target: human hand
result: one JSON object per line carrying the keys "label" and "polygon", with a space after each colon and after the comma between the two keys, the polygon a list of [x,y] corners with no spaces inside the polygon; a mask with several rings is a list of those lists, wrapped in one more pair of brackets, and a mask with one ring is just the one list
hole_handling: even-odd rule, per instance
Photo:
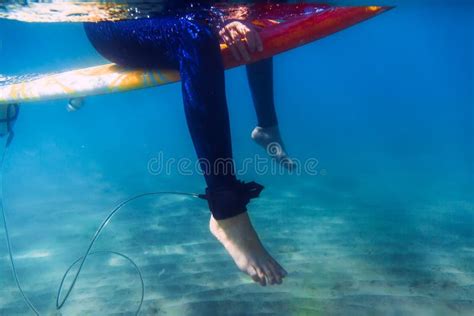
{"label": "human hand", "polygon": [[228,46],[235,59],[239,62],[242,58],[247,62],[251,60],[250,55],[252,53],[259,51],[259,52],[263,51],[263,44],[261,39],[258,33],[253,25],[249,24],[239,21],[234,21],[227,24],[220,30],[219,35],[224,43]]}

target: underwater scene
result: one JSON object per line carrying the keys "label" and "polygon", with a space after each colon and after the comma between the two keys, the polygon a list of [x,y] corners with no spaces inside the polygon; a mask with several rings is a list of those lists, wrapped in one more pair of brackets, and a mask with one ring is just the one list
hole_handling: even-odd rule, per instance
{"label": "underwater scene", "polygon": [[0,315],[470,315],[474,315],[474,4],[471,0],[336,0],[280,4],[200,1],[131,1],[0,1],[0,130],[1,140]]}

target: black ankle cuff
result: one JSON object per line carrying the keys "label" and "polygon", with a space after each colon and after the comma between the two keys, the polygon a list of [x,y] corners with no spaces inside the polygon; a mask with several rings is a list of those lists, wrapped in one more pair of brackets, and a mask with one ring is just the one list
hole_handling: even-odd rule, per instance
{"label": "black ankle cuff", "polygon": [[250,202],[250,200],[259,196],[264,187],[256,182],[245,183],[238,180],[235,184],[230,187],[210,189],[206,187],[206,194],[199,197],[208,201],[209,208],[214,218],[218,220],[226,219],[238,215],[247,211],[246,205]]}

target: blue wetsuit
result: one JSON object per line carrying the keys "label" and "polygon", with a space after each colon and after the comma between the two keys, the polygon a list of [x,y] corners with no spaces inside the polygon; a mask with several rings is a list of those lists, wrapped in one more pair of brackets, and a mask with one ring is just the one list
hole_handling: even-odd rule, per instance
{"label": "blue wetsuit", "polygon": [[[232,157],[231,139],[225,88],[224,69],[217,36],[210,21],[215,18],[205,1],[201,1],[200,6],[191,10],[186,9],[187,1],[173,1],[173,9],[154,18],[113,22],[85,23],[85,30],[92,44],[104,57],[120,65],[132,67],[171,67],[179,70],[182,82],[183,101],[189,130],[208,186],[206,196],[213,216],[217,219],[223,219],[235,216],[246,211],[246,205],[250,199],[257,196],[263,187],[255,183],[245,184],[236,179]],[[273,87],[271,75],[272,64],[271,59],[247,67],[260,126],[266,127],[276,125],[276,117],[273,104]]]}

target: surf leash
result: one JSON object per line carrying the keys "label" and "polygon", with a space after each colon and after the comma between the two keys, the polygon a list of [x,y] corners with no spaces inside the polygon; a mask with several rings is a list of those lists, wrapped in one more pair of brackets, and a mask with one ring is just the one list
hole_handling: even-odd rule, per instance
{"label": "surf leash", "polygon": [[[159,191],[155,192],[143,193],[131,197],[123,201],[113,208],[102,222],[94,234],[83,256],[76,259],[64,273],[57,292],[56,301],[56,309],[59,310],[65,305],[77,281],[87,259],[92,255],[109,254],[118,256],[128,261],[133,267],[139,278],[141,287],[140,299],[134,315],[138,315],[143,305],[145,290],[143,275],[138,266],[131,258],[124,254],[113,251],[92,251],[93,246],[114,215],[125,206],[134,201],[147,197],[169,195],[175,195],[205,199],[204,195],[195,193],[168,191]],[[28,297],[21,286],[13,254],[13,249],[10,237],[6,212],[4,206],[4,192],[3,187],[5,158],[14,135],[11,127],[18,116],[19,107],[15,104],[15,113],[12,117],[10,107],[7,110],[7,119],[0,120],[0,123],[6,123],[8,127],[6,134],[0,136],[6,138],[3,152],[0,159],[0,208],[4,229],[10,266],[15,283],[25,303],[34,314],[39,316],[41,314]],[[66,278],[75,266],[78,266],[71,283],[67,288],[67,290],[63,290]],[[61,299],[61,295],[65,291],[64,295]]]}

